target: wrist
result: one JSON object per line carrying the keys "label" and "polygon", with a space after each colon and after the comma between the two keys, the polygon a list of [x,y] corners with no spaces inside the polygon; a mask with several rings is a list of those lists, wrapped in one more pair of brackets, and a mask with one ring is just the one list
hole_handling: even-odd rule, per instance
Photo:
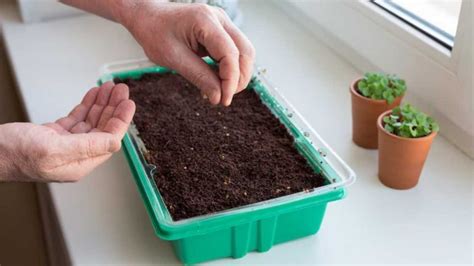
{"label": "wrist", "polygon": [[[135,30],[136,26],[135,25],[143,20],[148,18],[152,13],[155,17],[160,15],[156,13],[161,9],[156,7],[169,2],[168,0],[141,1],[129,0],[121,0],[119,1],[112,1],[116,7],[112,10],[113,17],[114,15],[114,20],[124,26],[129,31],[133,34]],[[149,12],[153,9],[153,13]]]}
{"label": "wrist", "polygon": [[143,19],[138,13],[144,6],[149,5],[149,1],[145,1],[123,0],[118,1],[112,1],[114,7],[112,11],[112,15],[114,16],[115,21],[121,24],[129,30],[131,29],[137,20]]}

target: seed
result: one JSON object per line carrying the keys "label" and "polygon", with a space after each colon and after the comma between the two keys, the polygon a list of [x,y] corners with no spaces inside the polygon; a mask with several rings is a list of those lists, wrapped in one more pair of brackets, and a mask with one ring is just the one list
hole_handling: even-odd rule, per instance
{"label": "seed", "polygon": [[289,186],[286,187],[288,190],[292,188]]}
{"label": "seed", "polygon": [[192,147],[189,149],[194,150],[194,148]]}
{"label": "seed", "polygon": [[225,126],[223,126],[224,131],[226,129],[228,128]]}
{"label": "seed", "polygon": [[221,115],[221,112],[218,112],[218,115]]}
{"label": "seed", "polygon": [[196,116],[200,116],[201,115],[197,112],[196,111]]}
{"label": "seed", "polygon": [[188,168],[186,166],[182,167],[186,170]]}
{"label": "seed", "polygon": [[228,133],[225,134],[227,137],[231,135]]}
{"label": "seed", "polygon": [[246,196],[247,196],[247,192],[242,193]]}
{"label": "seed", "polygon": [[223,159],[226,157],[223,155],[221,155],[220,158]]}
{"label": "seed", "polygon": [[229,197],[228,193],[227,195],[226,193],[226,199],[230,198]]}

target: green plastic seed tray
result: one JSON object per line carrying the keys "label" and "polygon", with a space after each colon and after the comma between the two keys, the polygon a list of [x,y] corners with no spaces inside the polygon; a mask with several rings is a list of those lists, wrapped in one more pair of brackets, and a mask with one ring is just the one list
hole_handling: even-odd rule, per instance
{"label": "green plastic seed tray", "polygon": [[[280,120],[294,137],[296,148],[307,160],[315,172],[322,173],[328,184],[311,190],[210,214],[177,221],[173,220],[153,180],[154,166],[147,163],[143,155],[146,149],[132,125],[123,140],[123,148],[131,170],[157,236],[164,240],[170,241],[178,258],[185,264],[192,264],[226,257],[241,258],[251,251],[265,252],[269,250],[273,245],[316,234],[320,228],[328,202],[342,199],[346,193],[346,186],[355,181],[355,174],[332,150],[308,124],[305,120],[265,78],[264,71],[257,71],[247,89],[255,90],[263,102]],[[144,59],[120,62],[104,65],[101,70],[102,74],[99,84],[115,78],[138,78],[145,73],[175,73],[166,68],[155,65]]]}

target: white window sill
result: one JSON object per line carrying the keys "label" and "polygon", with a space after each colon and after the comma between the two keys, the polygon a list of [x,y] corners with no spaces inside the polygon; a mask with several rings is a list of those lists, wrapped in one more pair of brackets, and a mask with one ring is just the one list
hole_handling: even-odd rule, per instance
{"label": "white window sill", "polygon": [[[258,63],[268,69],[268,76],[329,144],[357,172],[358,180],[348,190],[347,198],[329,205],[323,225],[318,235],[276,246],[268,253],[252,253],[240,260],[222,260],[215,263],[236,264],[280,263],[293,264],[313,264],[426,263],[470,263],[472,251],[472,161],[442,137],[436,138],[418,187],[408,191],[397,191],[386,188],[377,180],[377,152],[358,148],[351,141],[351,123],[349,83],[361,73],[277,9],[260,1],[244,2],[245,15],[243,29],[256,46],[258,54]],[[67,113],[89,87],[93,86],[98,76],[98,69],[104,63],[120,60],[143,57],[143,53],[125,30],[105,20],[89,16],[29,25],[7,22],[4,29],[5,39],[23,102],[31,121],[41,123],[52,120]],[[124,157],[119,153],[79,183],[50,185],[53,200],[73,264],[96,264],[177,263],[169,244],[156,238]],[[113,38],[115,45],[109,45],[108,38]]]}

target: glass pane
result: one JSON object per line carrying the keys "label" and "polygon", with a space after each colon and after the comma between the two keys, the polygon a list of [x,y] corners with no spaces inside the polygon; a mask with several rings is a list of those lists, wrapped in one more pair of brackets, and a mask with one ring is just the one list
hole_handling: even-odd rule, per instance
{"label": "glass pane", "polygon": [[373,2],[431,37],[441,43],[448,48],[452,48],[453,43],[457,28],[461,8],[462,0],[375,0]]}

